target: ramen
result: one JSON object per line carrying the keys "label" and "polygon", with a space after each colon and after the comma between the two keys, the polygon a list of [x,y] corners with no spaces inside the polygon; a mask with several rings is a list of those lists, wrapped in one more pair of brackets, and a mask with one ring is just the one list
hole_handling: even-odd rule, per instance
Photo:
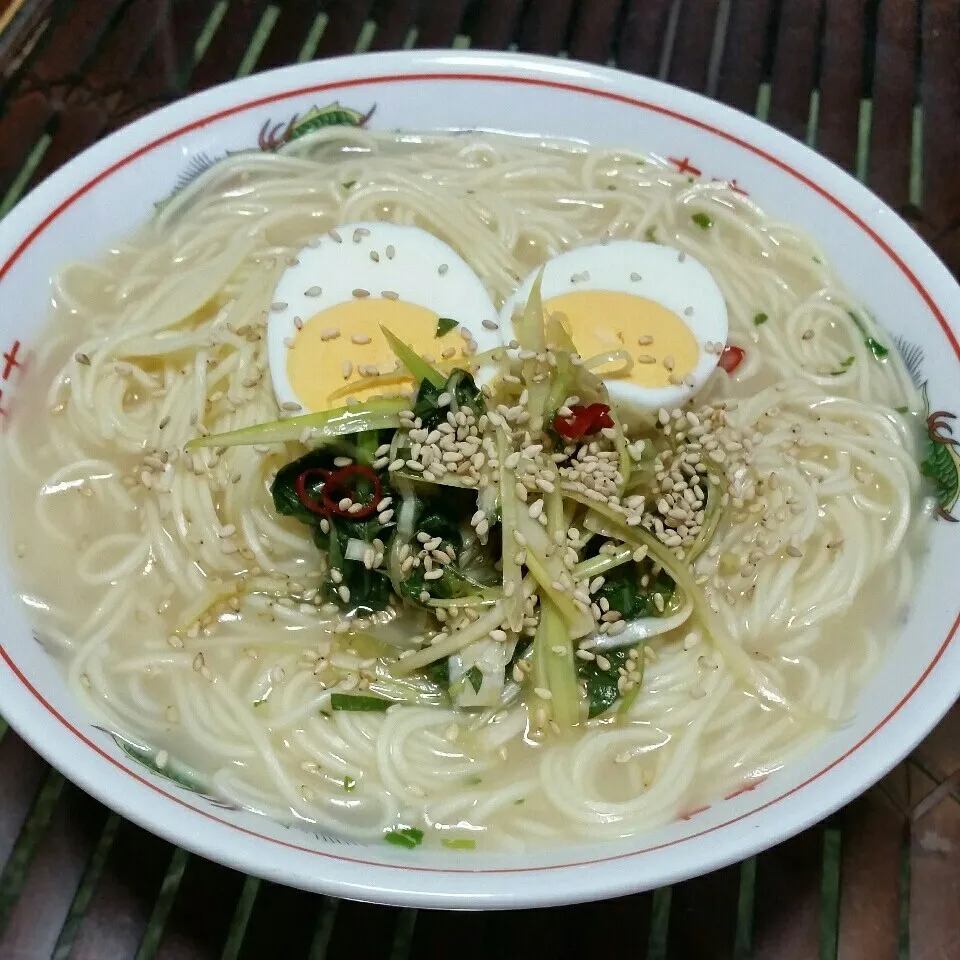
{"label": "ramen", "polygon": [[648,831],[762,780],[849,716],[906,603],[916,562],[910,544],[921,491],[909,423],[920,402],[888,336],[850,295],[814,243],[725,184],[694,181],[654,157],[493,135],[392,135],[330,128],[270,154],[234,154],[162,204],[149,224],[96,261],[69,265],[53,279],[54,312],[24,387],[34,395],[8,433],[10,538],[39,640],[62,663],[73,689],[133,756],[165,775],[230,803],[340,838],[467,850],[590,841]]}

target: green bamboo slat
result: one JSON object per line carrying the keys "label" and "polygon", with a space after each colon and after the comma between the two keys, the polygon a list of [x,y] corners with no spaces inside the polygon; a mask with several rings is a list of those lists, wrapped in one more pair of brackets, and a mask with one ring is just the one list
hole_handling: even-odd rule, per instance
{"label": "green bamboo slat", "polygon": [[22,826],[26,822],[49,768],[13,731],[7,730],[0,742],[0,866],[6,865],[11,854],[15,848]]}
{"label": "green bamboo slat", "polygon": [[[911,824],[908,865],[910,885],[908,921],[910,955],[920,958],[935,957],[950,957],[960,950],[960,913],[958,906],[960,887],[960,806],[948,797]],[[937,787],[937,781],[913,766],[911,770],[911,792],[913,797],[921,799]]]}
{"label": "green bamboo slat", "polygon": [[520,49],[524,51],[545,54],[556,54],[566,48],[567,26],[574,7],[573,0],[529,0],[523,12],[518,38]]}
{"label": "green bamboo slat", "polygon": [[[457,944],[456,960],[491,960],[486,948],[485,931],[489,925],[496,928],[498,915],[469,912],[457,913],[445,911],[421,910],[416,920],[410,954],[413,958],[427,960],[444,957],[451,944]],[[331,952],[326,955],[326,960],[336,960]],[[577,908],[578,915],[582,917],[585,907]]]}
{"label": "green bamboo slat", "polygon": [[650,929],[646,956],[648,960],[667,960],[669,943],[669,930],[673,888],[669,887],[663,887],[653,891],[652,897]]}
{"label": "green bamboo slat", "polygon": [[876,10],[876,37],[873,47],[872,98],[875,108],[885,121],[872,127],[867,175],[867,184],[896,209],[903,210],[908,206],[910,195],[913,118],[919,90],[918,35],[919,11],[918,0],[884,0]]}
{"label": "green bamboo slat", "polygon": [[48,92],[49,86],[83,70],[114,25],[121,0],[75,0],[68,10],[64,20],[0,107],[0,189],[0,194],[8,196],[22,166],[36,154],[36,145],[57,113],[58,107]]}
{"label": "green bamboo slat", "polygon": [[317,48],[316,56],[321,57],[335,56],[352,52],[355,48],[364,23],[371,18],[371,12],[374,5],[372,0],[327,0],[325,10],[329,18]]}
{"label": "green bamboo slat", "polygon": [[453,46],[464,19],[466,7],[470,0],[422,0],[419,9],[419,34],[418,45],[425,48],[443,48]]}
{"label": "green bamboo slat", "polygon": [[18,834],[17,839],[0,877],[0,932],[4,931],[24,884],[28,866],[47,827],[64,786],[64,777],[50,767],[26,821]]}
{"label": "green bamboo slat", "polygon": [[774,0],[736,0],[731,5],[726,26],[725,42],[716,87],[716,98],[749,113],[753,113],[757,105],[760,86],[768,75],[772,46],[772,32],[775,27]]}
{"label": "green bamboo slat", "polygon": [[876,789],[841,811],[842,835],[840,910],[837,954],[840,960],[897,960],[901,893],[901,863],[905,816]]}
{"label": "green bamboo slat", "polygon": [[117,814],[110,814],[100,834],[60,932],[51,960],[70,960],[82,922],[105,869],[118,832],[123,821]]}
{"label": "green bamboo slat", "polygon": [[249,875],[245,880],[232,917],[228,934],[221,956],[221,960],[237,960],[243,943],[249,921],[261,883],[260,879]]}
{"label": "green bamboo slat", "polygon": [[706,92],[711,63],[719,56],[714,53],[715,46],[720,47],[724,40],[723,31],[716,29],[722,21],[720,15],[722,7],[721,0],[702,0],[694,5],[683,4],[679,9],[675,39],[668,78],[672,83],[700,93]]}
{"label": "green bamboo slat", "polygon": [[738,864],[673,886],[669,924],[669,945],[671,957],[732,956],[736,941],[739,899],[743,868]]}
{"label": "green bamboo slat", "polygon": [[740,863],[740,874],[737,895],[736,920],[732,960],[746,960],[752,956],[753,942],[753,919],[755,906],[756,858],[752,857]]}
{"label": "green bamboo slat", "polygon": [[182,882],[189,856],[183,849],[175,848],[165,875],[154,903],[152,912],[147,922],[147,926],[136,953],[135,960],[154,960],[166,925]]}
{"label": "green bamboo slat", "polygon": [[588,5],[581,5],[576,12],[570,49],[570,55],[574,58],[599,63],[606,63],[615,49],[617,23],[621,10],[621,0],[597,0]]}
{"label": "green bamboo slat", "polygon": [[504,49],[509,46],[519,28],[520,18],[524,0],[484,0],[468,8],[468,21],[465,29],[471,37],[475,47]]}
{"label": "green bamboo slat", "polygon": [[266,0],[229,0],[205,51],[193,70],[187,85],[189,92],[201,90],[233,78],[238,74],[249,52],[251,40],[260,24],[267,5]]}
{"label": "green bamboo slat", "polygon": [[753,960],[809,960],[820,955],[820,896],[823,841],[823,827],[817,826],[782,844],[758,855],[754,897]]}
{"label": "green bamboo slat", "polygon": [[[18,856],[15,852],[2,882],[10,899],[5,922],[0,928],[0,958],[29,957],[48,958],[53,952],[108,819],[108,812],[104,807],[72,784],[66,782],[48,819],[42,815],[42,800],[38,802],[18,840],[17,851],[24,851],[24,867],[14,888],[10,868]],[[32,830],[30,821],[37,825]]]}
{"label": "green bamboo slat", "polygon": [[923,0],[921,23],[923,139],[922,143],[923,183],[921,232],[934,244],[938,253],[955,275],[960,276],[960,177],[956,174],[960,168],[960,14],[956,0]]}
{"label": "green bamboo slat", "polygon": [[13,0],[13,2],[0,5],[0,100],[4,97],[26,70],[55,31],[63,11],[63,4],[48,0]]}
{"label": "green bamboo slat", "polygon": [[[161,11],[152,0],[132,0],[122,11],[113,27],[85,68],[83,84],[64,96],[64,106],[47,131],[52,138],[27,186],[35,185],[96,140],[108,126],[114,101],[122,99],[123,91],[150,82],[144,61],[153,41],[161,29]],[[156,69],[165,69],[161,63]]]}
{"label": "green bamboo slat", "polygon": [[[321,4],[315,0],[301,0],[295,3],[286,2],[276,7],[276,20],[267,38],[256,64],[256,70],[263,70],[286,65],[298,61],[321,13]],[[308,59],[320,37],[316,38],[310,51],[304,59]]]}
{"label": "green bamboo slat", "polygon": [[135,957],[146,935],[173,858],[182,857],[171,845],[129,822],[120,821],[110,843],[104,866],[88,894],[82,913],[78,911],[69,960],[106,960],[113,957],[130,958]]}

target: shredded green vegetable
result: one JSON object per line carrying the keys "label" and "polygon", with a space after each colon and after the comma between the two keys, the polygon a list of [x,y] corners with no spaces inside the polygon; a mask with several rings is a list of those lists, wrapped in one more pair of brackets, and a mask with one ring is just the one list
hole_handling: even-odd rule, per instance
{"label": "shredded green vegetable", "polygon": [[[330,655],[319,672],[333,688],[326,711],[383,712],[398,703],[474,715],[473,729],[481,730],[506,711],[526,708],[530,736],[549,736],[599,717],[624,724],[643,693],[646,643],[673,642],[690,616],[739,680],[767,703],[789,711],[792,707],[729,635],[691,571],[725,525],[726,468],[710,463],[689,479],[690,515],[667,516],[661,471],[695,420],[673,430],[611,403],[604,378],[630,372],[632,351],[615,349],[582,360],[561,314],[544,315],[541,270],[514,325],[518,343],[470,359],[469,370],[446,361],[436,367],[384,326],[382,334],[404,369],[417,381],[413,399],[383,399],[193,440],[189,448],[295,441],[308,429],[311,449],[277,470],[271,488],[276,513],[306,526],[319,551],[317,602],[334,603],[347,621],[346,634],[331,641],[345,663]],[[419,846],[423,832],[405,826],[385,833],[387,842],[407,847]],[[451,318],[439,318],[435,337],[444,337],[460,325]],[[455,849],[472,849],[472,839],[440,840]],[[682,546],[665,546],[683,521]],[[706,214],[692,215],[705,230],[714,224]],[[754,325],[766,324],[768,315],[757,313]],[[375,653],[361,659],[354,647]],[[219,600],[205,597],[203,611]]]}
{"label": "shredded green vegetable", "polygon": [[376,398],[363,403],[256,425],[224,433],[196,437],[185,445],[188,451],[204,448],[276,443],[298,440],[308,429],[315,443],[351,434],[382,429],[394,429],[400,426],[399,412],[409,407],[407,401],[391,398]]}
{"label": "shredded green vegetable", "polygon": [[382,324],[381,329],[389,345],[399,361],[403,364],[413,377],[419,381],[425,380],[437,387],[442,387],[446,381],[444,375],[426,361]]}

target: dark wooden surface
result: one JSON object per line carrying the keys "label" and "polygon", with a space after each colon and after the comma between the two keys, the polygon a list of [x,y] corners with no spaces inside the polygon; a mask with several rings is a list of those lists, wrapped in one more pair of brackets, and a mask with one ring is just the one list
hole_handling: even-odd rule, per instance
{"label": "dark wooden surface", "polygon": [[[101,136],[164,103],[240,74],[356,50],[424,46],[508,47],[608,63],[698,90],[760,117],[812,145],[857,175],[912,222],[956,274],[960,274],[960,0],[279,0],[0,0],[0,144],[0,215],[44,176]],[[334,901],[257,881],[187,854],[121,820],[52,771],[8,729],[0,735],[0,960],[189,960],[479,958],[524,956],[698,960],[960,960],[960,709],[956,709],[916,752],[874,789],[827,822],[743,864],[667,889],[601,904],[495,915],[427,913]]]}

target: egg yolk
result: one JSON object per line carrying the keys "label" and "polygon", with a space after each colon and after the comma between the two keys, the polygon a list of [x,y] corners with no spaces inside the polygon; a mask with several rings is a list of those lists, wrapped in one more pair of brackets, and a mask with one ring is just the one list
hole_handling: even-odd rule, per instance
{"label": "egg yolk", "polygon": [[[687,324],[677,315],[660,304],[645,298],[624,292],[595,290],[583,290],[566,293],[548,300],[544,307],[551,313],[560,314],[580,356],[585,359],[615,350],[626,350],[635,361],[629,377],[623,379],[641,386],[656,388],[669,386],[672,379],[683,378],[697,366],[700,351],[697,340]],[[605,369],[601,367],[593,371],[602,376]]]}
{"label": "egg yolk", "polygon": [[317,412],[343,405],[349,396],[361,401],[375,396],[398,393],[413,386],[413,379],[397,369],[399,365],[380,328],[384,325],[420,354],[437,362],[445,349],[462,346],[455,332],[437,339],[438,314],[419,305],[398,300],[364,299],[336,304],[309,318],[297,333],[287,355],[287,372],[290,385],[298,400],[306,409]]}

